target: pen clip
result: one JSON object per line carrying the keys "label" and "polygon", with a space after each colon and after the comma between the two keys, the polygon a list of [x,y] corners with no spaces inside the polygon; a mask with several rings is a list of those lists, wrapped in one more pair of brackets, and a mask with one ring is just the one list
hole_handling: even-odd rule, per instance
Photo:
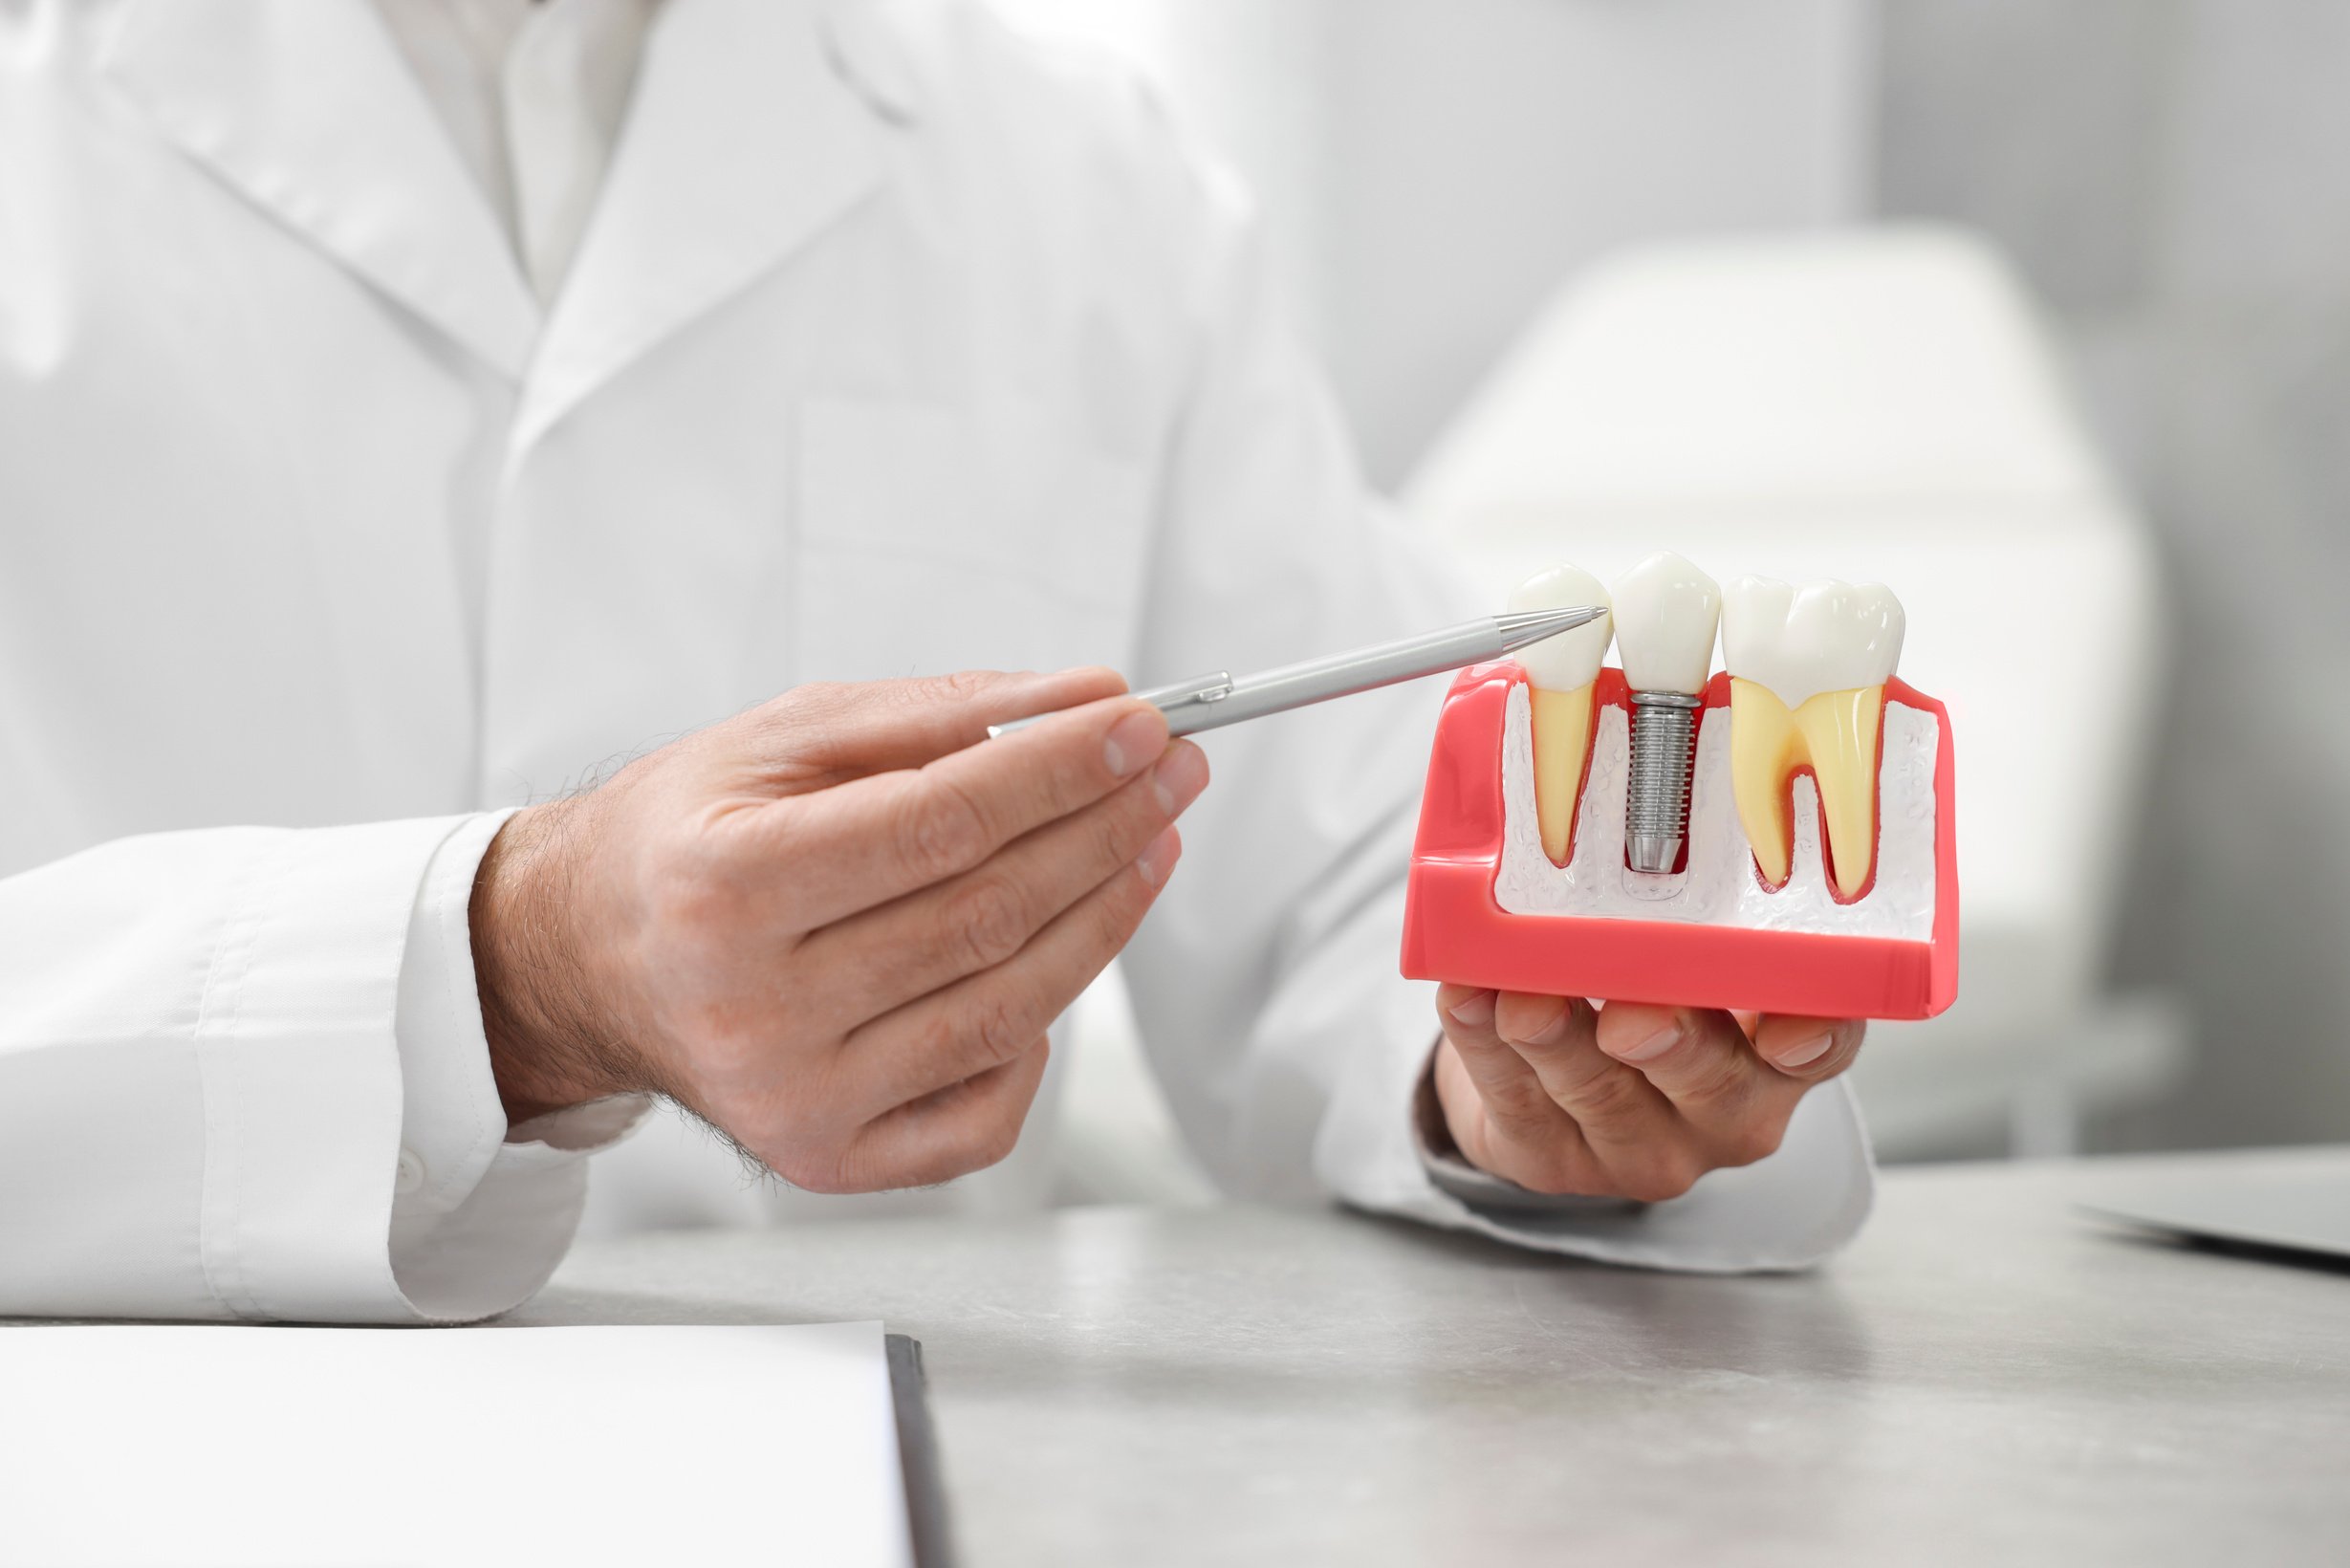
{"label": "pen clip", "polygon": [[[1231,695],[1235,685],[1229,672],[1217,671],[1208,675],[1128,694],[1150,703],[1164,713],[1171,713],[1182,708],[1219,702]],[[1024,728],[1048,715],[1038,714],[987,727],[989,738],[996,738]]]}
{"label": "pen clip", "polygon": [[1234,686],[1233,679],[1228,671],[1217,671],[1131,694],[1165,711],[1192,705],[1217,702],[1230,696]]}

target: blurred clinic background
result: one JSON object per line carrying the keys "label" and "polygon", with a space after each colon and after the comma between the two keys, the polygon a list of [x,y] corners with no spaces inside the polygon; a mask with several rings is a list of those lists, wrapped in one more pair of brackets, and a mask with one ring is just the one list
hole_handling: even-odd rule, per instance
{"label": "blurred clinic background", "polygon": [[[1910,609],[1904,675],[1951,703],[1957,728],[1966,918],[1962,1001],[1933,1024],[1881,1028],[1860,1081],[1889,1159],[2343,1140],[2350,1125],[2350,731],[2333,704],[2350,659],[2350,4],[2299,0],[997,0],[1023,28],[1138,59],[1196,133],[1219,146],[1261,196],[1298,321],[1327,364],[1374,483],[1502,591],[1534,566],[1570,558],[1610,576],[1654,547],[1677,547],[1717,575],[1882,577]],[[1177,1196],[1196,1189],[1135,1056],[1114,987],[1084,1004],[1064,1155],[1072,1197]]]}

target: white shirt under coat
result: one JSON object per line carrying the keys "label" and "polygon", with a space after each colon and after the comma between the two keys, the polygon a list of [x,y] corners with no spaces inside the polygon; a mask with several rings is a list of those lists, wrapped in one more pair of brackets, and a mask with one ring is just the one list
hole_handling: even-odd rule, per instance
{"label": "white shirt under coat", "polygon": [[[553,98],[554,184],[499,188],[433,105],[405,28],[364,0],[35,0],[0,17],[0,1313],[367,1320],[479,1318],[527,1298],[561,1258],[586,1201],[586,1155],[637,1115],[625,1101],[508,1128],[482,1044],[465,916],[474,866],[505,810],[803,680],[1110,662],[1145,683],[1210,667],[1253,667],[1441,621],[1468,608],[1366,494],[1323,386],[1278,318],[1250,204],[1121,69],[1025,43],[959,0],[665,0],[629,41],[615,141],[568,140],[610,97]],[[1212,736],[1217,784],[1186,817],[1186,860],[1125,958],[1147,1048],[1186,1137],[1227,1190],[1279,1201],[1342,1200],[1559,1252],[1698,1270],[1799,1266],[1855,1231],[1871,1192],[1864,1138],[1840,1082],[1807,1098],[1779,1154],[1643,1211],[1475,1209],[1433,1185],[1411,1114],[1433,1034],[1427,989],[1395,977],[1403,875],[1437,693],[1423,685]],[[997,1207],[1033,1198],[1054,1115],[1048,1087],[1019,1155],[931,1200]],[[728,1173],[718,1208],[769,1204]]]}

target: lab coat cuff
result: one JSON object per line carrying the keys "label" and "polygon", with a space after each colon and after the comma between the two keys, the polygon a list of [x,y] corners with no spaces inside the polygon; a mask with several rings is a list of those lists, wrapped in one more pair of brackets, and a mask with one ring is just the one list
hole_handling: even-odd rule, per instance
{"label": "lab coat cuff", "polygon": [[403,1081],[402,1175],[393,1209],[392,1238],[396,1271],[414,1233],[462,1202],[488,1169],[508,1129],[489,1056],[470,948],[472,884],[489,845],[512,812],[496,810],[459,819],[426,864],[416,891],[402,960],[395,1030]]}
{"label": "lab coat cuff", "polygon": [[653,1096],[628,1093],[548,1113],[515,1125],[507,1133],[507,1146],[522,1159],[521,1151],[535,1146],[552,1155],[588,1155],[605,1149],[626,1138],[641,1124],[655,1103]]}
{"label": "lab coat cuff", "polygon": [[[478,1183],[455,1209],[436,1217],[427,1233],[399,1258],[399,1283],[404,1300],[415,1316],[435,1322],[469,1322],[509,1311],[538,1292],[558,1266],[576,1234],[587,1196],[588,1156],[634,1128],[651,1102],[643,1096],[627,1096],[561,1113],[577,1126],[586,1113],[597,1113],[584,1123],[600,1128],[592,1140],[570,1147],[539,1138],[502,1142]],[[540,1118],[519,1130],[536,1129],[550,1118]]]}
{"label": "lab coat cuff", "polygon": [[209,962],[195,1024],[205,1121],[201,1257],[206,1285],[226,1313],[250,1318],[378,1321],[410,1315],[394,1278],[385,1238],[401,1168],[403,1090],[395,1022],[403,957],[424,869],[463,819],[446,817],[273,833],[243,880]]}
{"label": "lab coat cuff", "polygon": [[585,1157],[625,1136],[644,1117],[648,1097],[625,1096],[558,1111],[510,1128],[490,1067],[470,946],[470,896],[481,859],[511,812],[488,812],[464,820],[435,851],[417,891],[401,974],[398,1043],[404,1085],[400,1178],[390,1227],[390,1261],[403,1296],[415,1315],[434,1321],[467,1320],[510,1310],[542,1286],[570,1246],[586,1195]]}

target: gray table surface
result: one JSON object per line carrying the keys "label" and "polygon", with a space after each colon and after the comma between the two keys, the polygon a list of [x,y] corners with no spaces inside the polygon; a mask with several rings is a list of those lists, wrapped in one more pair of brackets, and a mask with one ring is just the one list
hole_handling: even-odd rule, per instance
{"label": "gray table surface", "polygon": [[[1935,1167],[1889,1174],[1867,1234],[1833,1265],[1807,1276],[1703,1279],[1580,1266],[1352,1214],[1251,1209],[1076,1209],[1017,1221],[881,1220],[756,1232],[674,1233],[581,1248],[515,1323],[800,1321],[877,1317],[924,1341],[957,1537],[969,1568],[1014,1564],[1909,1562],[2350,1563],[2350,1273],[2217,1254],[2098,1228],[2069,1206],[2107,1164]],[[2232,1162],[2350,1164],[2339,1154],[2226,1157]]]}

